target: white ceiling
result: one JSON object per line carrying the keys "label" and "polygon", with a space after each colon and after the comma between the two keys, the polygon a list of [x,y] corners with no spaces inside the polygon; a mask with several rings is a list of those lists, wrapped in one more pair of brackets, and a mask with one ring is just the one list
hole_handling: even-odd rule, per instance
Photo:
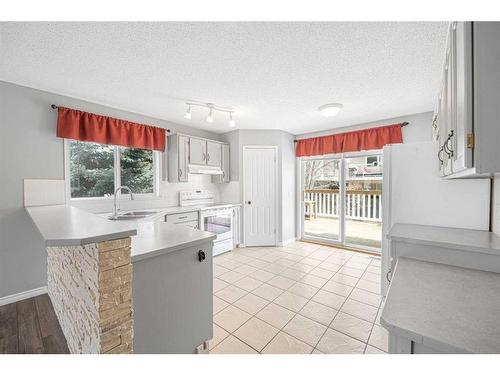
{"label": "white ceiling", "polygon": [[[296,134],[342,127],[355,124],[432,110],[437,96],[447,23],[412,22],[402,23],[397,22],[261,23],[107,23],[2,23],[0,31],[0,80],[21,84],[216,132],[228,132],[227,115],[215,114],[214,124],[205,123],[206,112],[194,107],[192,121],[183,119],[186,100],[205,101],[236,108],[235,117],[238,129],[281,129]],[[336,118],[325,119],[316,110],[318,106],[331,102],[341,102],[345,107]]]}

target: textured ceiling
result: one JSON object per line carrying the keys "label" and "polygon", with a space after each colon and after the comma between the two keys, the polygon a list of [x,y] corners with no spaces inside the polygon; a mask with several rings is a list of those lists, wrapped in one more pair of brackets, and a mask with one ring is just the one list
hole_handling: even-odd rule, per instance
{"label": "textured ceiling", "polygon": [[[413,113],[432,110],[438,93],[447,23],[412,22],[404,23],[395,22],[263,23],[1,23],[0,28],[0,80],[8,81],[217,132],[230,131],[224,114],[215,114],[214,124],[205,122],[206,111],[194,107],[192,121],[183,119],[186,100],[205,101],[236,108],[235,117],[238,129],[281,129],[296,134],[335,128]],[[325,119],[316,110],[318,106],[331,102],[341,102],[345,107],[336,118]]]}

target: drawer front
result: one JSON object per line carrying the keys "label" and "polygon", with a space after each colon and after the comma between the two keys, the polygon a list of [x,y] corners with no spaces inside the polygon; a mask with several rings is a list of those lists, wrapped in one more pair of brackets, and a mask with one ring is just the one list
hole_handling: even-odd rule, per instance
{"label": "drawer front", "polygon": [[196,220],[197,221],[180,222],[175,224],[178,225],[182,225],[195,229],[199,229],[199,222]]}
{"label": "drawer front", "polygon": [[166,222],[173,223],[173,224],[186,222],[191,221],[198,221],[198,213],[199,212],[195,211],[193,212],[189,212],[176,214],[172,214],[166,215],[165,220]]}

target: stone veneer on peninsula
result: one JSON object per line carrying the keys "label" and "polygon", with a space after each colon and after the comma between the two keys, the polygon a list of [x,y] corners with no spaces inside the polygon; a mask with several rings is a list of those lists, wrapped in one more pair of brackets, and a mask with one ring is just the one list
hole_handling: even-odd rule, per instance
{"label": "stone veneer on peninsula", "polygon": [[133,353],[132,267],[130,252],[130,238],[114,240],[77,246],[69,246],[47,247],[48,257],[48,293],[50,297],[71,353]]}
{"label": "stone veneer on peninsula", "polygon": [[133,311],[132,288],[131,236],[136,235],[137,230],[125,223],[112,222],[76,208],[64,205],[26,207],[28,212],[44,239],[48,255],[47,260],[48,279],[47,284],[48,292],[71,353],[133,353]]}

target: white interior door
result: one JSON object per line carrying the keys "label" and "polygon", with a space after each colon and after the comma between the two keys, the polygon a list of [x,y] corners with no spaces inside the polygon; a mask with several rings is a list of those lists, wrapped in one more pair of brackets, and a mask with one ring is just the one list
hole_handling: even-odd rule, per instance
{"label": "white interior door", "polygon": [[277,207],[277,165],[276,161],[277,155],[277,147],[250,147],[248,146],[243,148],[243,181],[244,215],[244,240],[246,246],[275,246],[277,233],[277,219],[276,215]]}

